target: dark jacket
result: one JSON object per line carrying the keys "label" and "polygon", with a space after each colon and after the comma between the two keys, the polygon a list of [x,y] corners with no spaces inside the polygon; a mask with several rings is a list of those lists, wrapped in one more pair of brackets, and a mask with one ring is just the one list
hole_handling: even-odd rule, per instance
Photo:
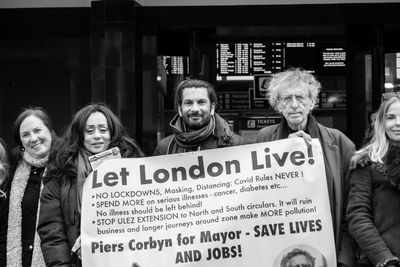
{"label": "dark jacket", "polygon": [[170,121],[170,126],[173,130],[174,134],[168,136],[161,140],[157,145],[153,154],[154,156],[158,155],[162,155],[178,153],[177,151],[183,151],[188,152],[193,151],[213,149],[223,147],[242,145],[246,143],[244,139],[240,136],[232,132],[229,128],[229,126],[226,121],[216,114],[215,115],[215,126],[210,134],[200,145],[188,143],[189,147],[182,147],[177,140],[176,134],[179,134],[186,131],[182,127],[183,122],[179,115],[177,115]]}
{"label": "dark jacket", "polygon": [[[153,154],[154,156],[158,155],[162,155],[171,154],[171,152],[169,152],[169,148],[172,141],[173,141],[174,136],[173,134],[166,137],[159,142]],[[204,150],[213,149],[221,147],[222,146],[218,146],[218,138],[214,135],[210,135],[210,137],[198,147],[193,149],[193,151],[200,150]],[[236,134],[232,135],[233,142],[232,146],[242,145],[245,144],[245,143],[244,139],[240,136]]]}
{"label": "dark jacket", "polygon": [[[10,162],[10,178],[0,188],[4,192],[6,192],[6,196],[0,196],[0,267],[6,266],[7,260],[7,244],[8,226],[11,184],[13,180],[15,172],[19,162],[20,158],[18,158],[16,153],[13,153]],[[22,213],[22,227],[25,227],[22,233],[22,266],[31,266],[32,255],[33,251],[31,247],[33,245],[34,236],[36,232],[36,224],[31,222],[36,222],[36,218],[38,203],[28,202],[31,206],[27,208],[32,210],[25,216],[27,212],[23,210]],[[28,199],[38,199],[34,193],[34,187],[36,187],[36,193],[39,194],[40,188],[40,184],[31,183],[33,180],[40,181],[44,168],[42,168],[39,174],[33,166],[32,167],[26,190],[24,193],[24,198],[27,194],[27,190],[31,195],[36,197],[28,197]],[[28,238],[30,242],[26,242],[24,238]],[[29,185],[33,186],[29,190],[28,189]]]}
{"label": "dark jacket", "polygon": [[382,168],[380,168],[378,163],[372,163],[370,162],[363,167],[358,165],[356,169],[352,171],[351,178],[351,186],[347,210],[347,214],[349,226],[349,231],[357,242],[363,254],[373,263],[368,266],[374,266],[394,256],[400,257],[400,191],[388,182],[385,178]]}
{"label": "dark jacket", "polygon": [[71,254],[71,249],[80,234],[80,220],[76,206],[77,201],[76,178],[65,174],[60,177],[49,179],[45,183],[42,194],[41,201],[39,221],[37,230],[41,238],[41,245],[44,258],[47,266],[63,266],[67,267],[74,266],[75,258]]}
{"label": "dark jacket", "polygon": [[[336,251],[338,255],[338,265],[343,264],[350,267],[354,265],[353,245],[350,237],[347,232],[344,219],[345,207],[347,200],[349,185],[349,174],[350,160],[355,151],[355,147],[352,141],[339,131],[335,129],[329,128],[317,123],[324,159],[329,197],[333,222],[334,232],[336,247]],[[272,125],[264,128],[259,131],[257,142],[267,142],[281,139],[285,120],[280,124]]]}
{"label": "dark jacket", "polygon": [[[77,239],[80,235],[80,215],[77,205],[77,168],[74,163],[67,165],[66,169],[61,170],[52,162],[48,176],[44,181],[44,187],[41,195],[39,220],[37,230],[41,240],[41,247],[45,262],[47,267],[56,266],[70,267],[77,266],[81,266],[81,262],[75,254],[71,254],[71,250]],[[122,157],[142,157],[143,155],[139,147],[134,144],[124,144],[122,148],[120,147]],[[71,162],[76,162],[72,159]]]}

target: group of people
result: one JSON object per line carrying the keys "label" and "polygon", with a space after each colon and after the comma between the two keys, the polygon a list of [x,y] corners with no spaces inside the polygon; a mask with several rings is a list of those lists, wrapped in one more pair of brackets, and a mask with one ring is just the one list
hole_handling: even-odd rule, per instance
{"label": "group of people", "polygon": [[[48,114],[41,108],[29,108],[20,113],[14,124],[14,139],[17,147],[10,153],[0,142],[0,266],[38,267],[43,266],[80,266],[80,217],[83,186],[86,178],[92,169],[87,157],[115,147],[119,148],[122,157],[144,157],[143,153],[135,141],[130,137],[118,117],[105,104],[93,103],[84,107],[76,113],[62,137],[56,137]],[[315,77],[309,72],[296,68],[274,74],[269,84],[268,95],[271,106],[284,116],[280,124],[265,127],[259,131],[257,142],[265,142],[288,138],[302,137],[308,145],[312,138],[318,138],[322,146],[336,249],[338,266],[374,266],[383,267],[399,266],[400,248],[400,217],[397,212],[400,208],[400,96],[393,95],[383,102],[377,114],[370,140],[357,152],[351,140],[338,130],[322,126],[311,113],[318,103],[318,96],[321,86]],[[242,137],[232,132],[227,122],[216,113],[217,97],[212,85],[203,80],[187,79],[178,84],[175,93],[175,103],[177,114],[170,123],[173,134],[161,140],[154,151],[154,156],[240,145],[247,143]]]}
{"label": "group of people", "polygon": [[[17,147],[12,151],[9,160],[3,143],[0,147],[0,182],[1,186],[0,207],[0,266],[73,266],[79,263],[79,248],[81,200],[83,185],[87,175],[92,171],[87,156],[104,151],[112,147],[118,147],[122,157],[140,157],[144,155],[134,140],[130,137],[118,118],[106,105],[100,103],[87,105],[76,113],[62,138],[58,138],[55,133],[50,119],[46,111],[41,108],[29,108],[20,113],[14,124],[14,139]],[[77,253],[71,254],[71,248],[77,243]]]}

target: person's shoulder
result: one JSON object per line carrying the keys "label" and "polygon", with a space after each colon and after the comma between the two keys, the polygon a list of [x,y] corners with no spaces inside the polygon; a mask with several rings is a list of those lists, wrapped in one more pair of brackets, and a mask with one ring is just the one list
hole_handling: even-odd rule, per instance
{"label": "person's shoulder", "polygon": [[233,145],[235,146],[239,145],[243,145],[246,144],[246,140],[241,136],[235,133],[233,133],[232,136]]}
{"label": "person's shoulder", "polygon": [[372,179],[379,176],[383,175],[383,164],[377,163],[378,162],[373,162],[368,158],[364,158],[358,160],[354,162],[353,160],[352,165],[351,167],[350,165],[350,171],[351,179],[353,182],[357,182],[359,178],[360,179],[364,180],[364,179],[368,178]]}
{"label": "person's shoulder", "polygon": [[318,123],[319,128],[324,129],[328,132],[333,135],[340,136],[340,135],[344,135],[344,133],[343,133],[339,130],[335,128],[333,128],[323,125],[320,123]]}
{"label": "person's shoulder", "polygon": [[158,145],[168,145],[170,142],[174,137],[174,135],[172,134],[170,135],[165,137],[158,142]]}
{"label": "person's shoulder", "polygon": [[260,132],[264,132],[273,131],[278,128],[280,124],[279,123],[277,124],[269,125],[264,127],[259,130]]}
{"label": "person's shoulder", "polygon": [[257,140],[258,142],[265,141],[271,141],[272,136],[275,132],[279,126],[281,124],[276,124],[272,125],[266,126],[262,128],[258,131],[258,136]]}
{"label": "person's shoulder", "polygon": [[145,155],[142,151],[141,149],[134,139],[130,138],[125,138],[123,142],[116,146],[120,149],[121,156],[124,158],[137,158],[144,157]]}
{"label": "person's shoulder", "polygon": [[367,151],[365,151],[361,153],[358,153],[352,156],[351,161],[350,168],[354,170],[361,170],[370,169],[372,164],[373,163],[368,154]]}
{"label": "person's shoulder", "polygon": [[57,184],[64,183],[62,182],[69,179],[73,179],[75,176],[71,174],[73,173],[68,173],[64,171],[58,170],[54,170],[50,172],[47,169],[46,172],[43,177],[43,183],[46,184]]}
{"label": "person's shoulder", "polygon": [[339,140],[337,141],[342,142],[347,145],[354,145],[354,144],[344,133],[337,129],[328,127],[321,124],[319,124],[320,129],[324,129],[334,140]]}
{"label": "person's shoulder", "polygon": [[169,145],[171,141],[174,137],[174,135],[172,134],[170,135],[165,137],[158,142],[156,147],[153,153],[154,156],[159,155],[163,155],[167,154],[168,148]]}
{"label": "person's shoulder", "polygon": [[264,127],[259,130],[259,135],[264,134],[262,135],[267,135],[274,132],[278,127],[281,124],[275,124],[273,125],[269,125]]}

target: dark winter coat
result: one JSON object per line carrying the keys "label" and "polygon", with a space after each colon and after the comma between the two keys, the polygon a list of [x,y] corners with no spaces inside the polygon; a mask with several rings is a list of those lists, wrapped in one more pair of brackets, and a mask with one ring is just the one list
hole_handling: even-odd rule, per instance
{"label": "dark winter coat", "polygon": [[368,162],[365,166],[358,165],[356,169],[352,171],[351,178],[351,186],[347,211],[349,230],[359,246],[362,252],[370,261],[369,266],[375,266],[394,256],[400,257],[400,218],[399,214],[400,208],[400,191],[387,181],[380,164]]}
{"label": "dark winter coat", "polygon": [[71,249],[77,239],[80,235],[80,217],[76,208],[77,198],[77,191],[76,187],[77,181],[76,177],[69,176],[65,174],[58,178],[53,178],[46,181],[42,192],[39,221],[37,230],[41,238],[41,245],[44,258],[47,266],[62,266],[67,267],[76,266],[76,257],[71,254]]}
{"label": "dark winter coat", "polygon": [[[319,140],[321,144],[323,152],[331,210],[333,222],[334,232],[336,247],[336,251],[338,255],[338,267],[342,264],[346,266],[352,267],[354,260],[353,246],[352,241],[346,230],[346,225],[344,220],[344,216],[349,187],[349,170],[351,158],[355,152],[355,147],[352,141],[339,131],[335,129],[329,128],[315,122],[320,136]],[[259,131],[257,142],[265,142],[278,140],[282,139],[285,120],[282,120],[281,124],[272,125],[264,128]],[[310,115],[309,120],[316,121]]]}

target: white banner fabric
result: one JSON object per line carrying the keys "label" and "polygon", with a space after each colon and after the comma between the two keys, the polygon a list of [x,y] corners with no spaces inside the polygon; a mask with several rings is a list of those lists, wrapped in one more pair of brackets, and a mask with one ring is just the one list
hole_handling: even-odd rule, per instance
{"label": "white banner fabric", "polygon": [[336,266],[336,257],[325,171],[321,145],[315,138],[308,148],[302,138],[293,138],[278,141],[171,155],[133,159],[112,159],[103,163],[89,175],[84,187],[81,224],[83,266],[110,267],[132,267],[138,265],[142,267],[176,266],[227,267],[275,267],[314,263],[308,266]]}

